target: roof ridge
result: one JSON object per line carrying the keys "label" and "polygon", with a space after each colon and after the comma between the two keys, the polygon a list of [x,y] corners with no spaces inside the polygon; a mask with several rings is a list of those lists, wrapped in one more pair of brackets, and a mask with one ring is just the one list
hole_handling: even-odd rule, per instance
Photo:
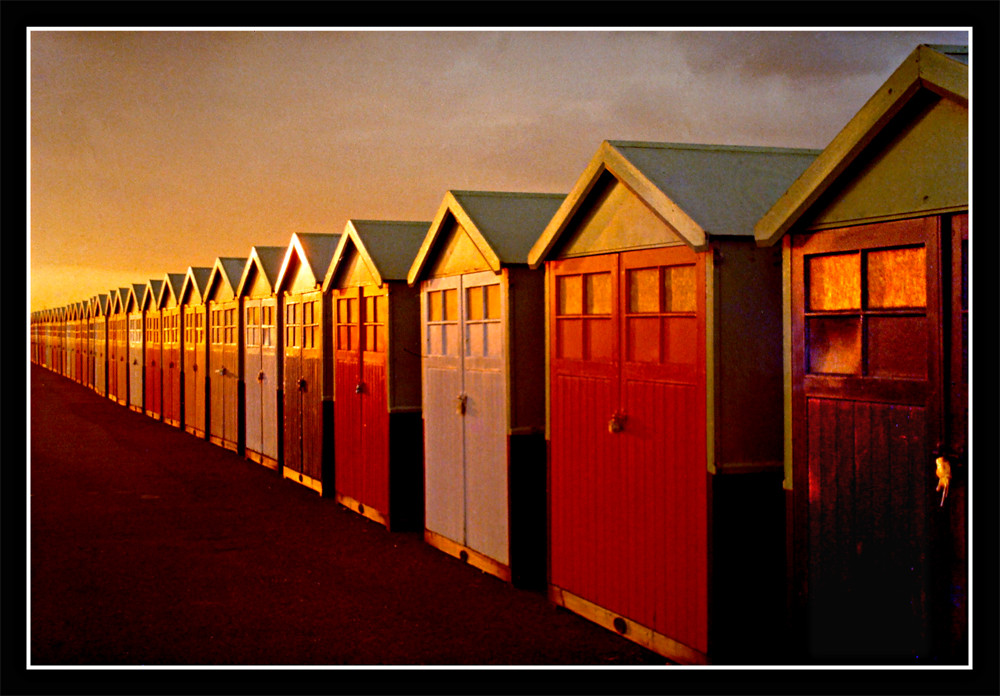
{"label": "roof ridge", "polygon": [[798,148],[775,146],[729,145],[725,144],[687,143],[648,141],[607,140],[608,144],[615,147],[662,149],[680,149],[704,151],[753,152],[776,154],[781,153],[819,154],[823,149],[811,148]]}

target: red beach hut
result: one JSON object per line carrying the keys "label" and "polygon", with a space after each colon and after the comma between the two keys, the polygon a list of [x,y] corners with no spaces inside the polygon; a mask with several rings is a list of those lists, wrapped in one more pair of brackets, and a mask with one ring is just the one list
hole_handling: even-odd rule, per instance
{"label": "red beach hut", "polygon": [[236,294],[243,302],[244,324],[243,354],[244,396],[244,453],[246,458],[278,471],[281,458],[280,436],[282,432],[280,410],[282,353],[280,348],[281,330],[279,306],[274,287],[286,251],[285,247],[263,247],[253,246],[238,284]]}
{"label": "red beach hut", "polygon": [[[815,159],[815,151],[726,146],[604,141],[528,255],[532,267],[546,266],[548,343],[549,539],[549,599],[676,661],[686,663],[767,658],[758,654],[774,645],[765,635],[782,611],[783,500],[781,490],[781,318],[779,257],[755,247],[752,228],[762,211]],[[758,642],[749,645],[744,633],[751,625]]]}
{"label": "red beach hut", "polygon": [[203,300],[203,292],[212,269],[207,267],[188,267],[182,287],[179,301],[181,308],[181,319],[183,335],[183,410],[185,431],[202,438],[206,438],[208,418],[207,392],[209,383],[208,376],[208,354],[206,337],[207,315],[207,307]]}
{"label": "red beach hut", "polygon": [[182,345],[180,294],[186,275],[177,273],[167,273],[162,281],[156,304],[160,313],[162,355],[160,362],[162,369],[162,420],[170,425],[180,428],[183,420],[182,407],[183,382],[182,375],[183,356]]}
{"label": "red beach hut", "polygon": [[219,257],[215,261],[204,291],[204,300],[207,306],[209,334],[209,439],[214,444],[239,452],[242,444],[241,438],[243,417],[242,390],[242,319],[240,299],[235,293],[247,259],[241,258]]}
{"label": "red beach hut", "polygon": [[109,397],[116,400],[120,405],[129,405],[129,395],[128,330],[128,315],[127,304],[130,288],[123,287],[112,290],[112,297],[109,324]]}
{"label": "red beach hut", "polygon": [[131,284],[126,297],[126,309],[128,332],[127,362],[129,374],[128,405],[131,410],[142,413],[144,409],[144,380],[145,354],[144,314],[142,306],[142,298],[145,291],[145,286],[141,284]]}
{"label": "red beach hut", "polygon": [[108,385],[107,379],[108,355],[108,317],[109,295],[101,293],[95,296],[92,302],[92,316],[91,326],[93,338],[94,368],[93,390],[101,396],[107,395]]}
{"label": "red beach hut", "polygon": [[755,226],[758,244],[783,251],[784,295],[789,324],[785,345],[785,483],[789,504],[790,595],[793,646],[801,660],[959,664],[968,661],[967,503],[969,460],[967,335],[969,318],[968,77],[967,47],[918,46]]}
{"label": "red beach hut", "polygon": [[323,282],[323,291],[330,294],[333,321],[335,458],[336,501],[394,531],[422,529],[423,498],[420,397],[419,291],[406,284],[406,275],[428,229],[430,222],[349,220]]}
{"label": "red beach hut", "polygon": [[144,380],[144,407],[146,415],[159,420],[162,415],[162,390],[163,378],[162,359],[163,349],[162,345],[161,314],[158,304],[158,297],[162,288],[163,279],[150,279],[144,288],[140,304],[144,319]]}
{"label": "red beach hut", "polygon": [[294,233],[288,246],[275,285],[275,291],[281,299],[284,329],[283,352],[283,475],[322,494],[325,486],[332,483],[333,445],[333,381],[330,348],[330,307],[321,285],[341,235]]}
{"label": "red beach hut", "polygon": [[498,577],[525,586],[542,584],[544,577],[544,330],[543,273],[527,268],[527,253],[565,197],[561,194],[464,191],[447,192],[408,273],[408,283],[419,286],[421,307],[422,401],[424,428],[425,540],[433,546]]}

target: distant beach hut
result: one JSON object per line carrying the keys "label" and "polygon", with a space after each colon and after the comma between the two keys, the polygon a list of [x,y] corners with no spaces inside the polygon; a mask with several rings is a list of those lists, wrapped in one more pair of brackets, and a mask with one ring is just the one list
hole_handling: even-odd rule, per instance
{"label": "distant beach hut", "polygon": [[286,247],[253,246],[240,278],[236,293],[243,303],[244,325],[243,353],[244,397],[244,457],[278,471],[281,459],[281,419],[280,400],[282,393],[281,325],[278,299],[274,287],[286,251]]}
{"label": "distant beach hut", "polygon": [[422,529],[423,503],[420,384],[419,291],[406,284],[406,274],[428,229],[429,222],[349,220],[323,281],[323,291],[330,294],[333,324],[335,489],[337,502],[395,531]]}
{"label": "distant beach hut", "polygon": [[[109,374],[109,396],[122,405],[129,405],[129,374],[128,351],[129,345],[127,304],[130,288],[126,287],[121,287],[112,290],[112,299],[109,329],[110,334],[109,345],[109,361],[113,360],[114,369]],[[111,362],[108,369],[111,370]]]}
{"label": "distant beach hut", "polygon": [[333,367],[330,352],[330,307],[321,285],[341,235],[333,234],[306,234],[294,233],[285,253],[275,286],[283,311],[284,334],[283,347],[283,476],[306,486],[322,494],[325,486],[332,484],[333,446]]}
{"label": "distant beach hut", "polygon": [[407,282],[420,288],[422,377],[422,409],[424,425],[425,541],[431,545],[496,576],[519,585],[539,585],[544,582],[545,498],[544,399],[544,274],[527,267],[527,253],[565,197],[559,194],[468,191],[447,191],[408,272]]}
{"label": "distant beach hut", "polygon": [[180,295],[181,317],[183,340],[184,426],[186,431],[198,437],[206,438],[208,419],[207,391],[209,383],[208,376],[208,357],[206,335],[207,318],[206,313],[207,308],[203,300],[203,292],[212,269],[208,267],[189,267],[186,272]]}
{"label": "distant beach hut", "polygon": [[158,301],[158,297],[162,288],[163,279],[150,279],[145,286],[140,303],[144,322],[144,408],[146,415],[159,420],[163,412],[162,390],[163,382],[163,351],[161,323],[162,319]]}
{"label": "distant beach hut", "polygon": [[145,340],[144,325],[144,312],[142,306],[142,298],[145,291],[145,284],[133,284],[129,287],[126,299],[126,311],[128,326],[128,347],[127,358],[129,377],[128,403],[130,410],[142,413],[144,409]]}
{"label": "distant beach hut", "polygon": [[183,420],[182,404],[183,388],[182,370],[183,362],[180,295],[186,275],[181,273],[167,273],[162,280],[156,303],[160,313],[162,356],[160,360],[162,368],[162,418],[164,422],[176,427],[181,427]]}
{"label": "distant beach hut", "polygon": [[204,300],[207,306],[209,345],[209,439],[212,443],[240,453],[243,416],[242,389],[242,317],[239,298],[235,292],[247,260],[243,258],[219,257],[214,263],[204,291]]}
{"label": "distant beach hut", "polygon": [[93,388],[96,393],[106,397],[108,388],[107,378],[108,370],[108,317],[109,295],[105,293],[99,293],[92,300],[92,315],[91,327],[93,338],[94,368],[94,375]]}
{"label": "distant beach hut", "polygon": [[547,281],[549,489],[549,597],[555,602],[676,661],[688,664],[758,658],[780,638],[777,619],[782,613],[784,507],[781,486],[781,346],[780,257],[753,244],[753,226],[759,216],[816,157],[817,151],[713,145],[604,141],[530,252],[531,267],[545,265]]}

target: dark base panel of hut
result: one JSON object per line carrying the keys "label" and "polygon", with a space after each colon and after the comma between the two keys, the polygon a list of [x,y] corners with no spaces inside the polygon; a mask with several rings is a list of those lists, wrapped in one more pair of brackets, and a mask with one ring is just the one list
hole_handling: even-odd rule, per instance
{"label": "dark base panel of hut", "polygon": [[389,413],[389,504],[388,529],[395,532],[409,532],[420,531],[424,526],[424,498],[423,443],[423,422],[421,412]]}
{"label": "dark base panel of hut", "polygon": [[510,435],[508,442],[510,553],[513,584],[520,588],[544,591],[547,577],[547,545],[546,442],[543,431],[539,433]]}

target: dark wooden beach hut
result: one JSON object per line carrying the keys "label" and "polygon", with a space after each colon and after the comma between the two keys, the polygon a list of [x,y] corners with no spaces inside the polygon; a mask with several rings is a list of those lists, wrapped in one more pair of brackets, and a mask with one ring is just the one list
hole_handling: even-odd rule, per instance
{"label": "dark wooden beach hut", "polygon": [[207,437],[208,417],[208,352],[206,336],[207,320],[207,308],[203,299],[203,293],[212,270],[208,267],[189,267],[186,272],[179,299],[183,337],[183,410],[185,431],[202,438]]}
{"label": "dark wooden beach hut", "polygon": [[393,530],[422,530],[423,507],[421,395],[420,385],[419,291],[406,283],[407,273],[431,222],[364,220],[349,220],[323,282],[323,291],[330,295],[333,321],[335,494],[339,503]]}
{"label": "dark wooden beach hut", "polygon": [[108,369],[108,317],[109,295],[101,292],[92,299],[92,319],[91,324],[94,359],[94,373],[93,388],[95,392],[102,396],[107,395],[108,385],[107,379]]}
{"label": "dark wooden beach hut", "polygon": [[755,226],[757,243],[783,252],[785,313],[785,487],[787,491],[792,645],[797,656],[809,662],[964,663],[968,658],[968,540],[966,531],[969,477],[968,354],[970,236],[968,186],[968,52],[966,47],[918,46]]}
{"label": "dark wooden beach hut", "polygon": [[128,405],[129,397],[128,329],[128,319],[127,304],[130,288],[122,287],[111,290],[112,297],[109,320],[109,397],[113,399],[122,405]]}
{"label": "dark wooden beach hut", "polygon": [[162,319],[158,301],[163,282],[163,279],[150,279],[144,287],[140,303],[143,316],[144,335],[143,360],[144,364],[143,377],[144,400],[143,404],[146,415],[161,420],[163,411],[163,348],[161,323]]}
{"label": "dark wooden beach hut", "polygon": [[247,261],[247,258],[218,257],[214,263],[204,291],[204,301],[207,307],[209,345],[208,396],[210,401],[209,412],[209,440],[215,444],[239,453],[242,446],[243,403],[242,368],[242,317],[240,299],[235,292]]}
{"label": "dark wooden beach hut", "polygon": [[142,305],[142,298],[145,291],[145,284],[132,284],[128,289],[125,301],[125,306],[128,333],[126,358],[128,367],[128,403],[130,410],[142,413],[144,409],[145,340],[144,313]]}
{"label": "dark wooden beach hut", "polygon": [[336,234],[294,233],[285,253],[274,289],[280,298],[284,330],[283,347],[283,476],[323,494],[324,488],[332,486],[333,444],[333,365],[330,352],[330,304],[321,286],[340,237]]}
{"label": "dark wooden beach hut", "polygon": [[542,584],[544,579],[544,313],[543,272],[528,269],[527,253],[565,197],[561,194],[473,191],[447,191],[407,275],[408,282],[421,290],[422,409],[424,426],[425,540],[431,545],[500,578],[521,585]]}
{"label": "dark wooden beach hut", "polygon": [[181,273],[167,273],[162,280],[156,304],[160,313],[160,323],[162,350],[161,364],[162,368],[162,421],[176,427],[182,427],[183,420],[182,405],[183,386],[182,371],[183,362],[180,295],[186,275]]}
{"label": "dark wooden beach hut", "polygon": [[555,602],[676,661],[698,663],[764,659],[777,637],[769,632],[783,612],[783,499],[781,489],[781,283],[779,255],[755,246],[752,227],[760,215],[815,158],[816,151],[713,145],[604,141],[528,255],[532,268],[545,264],[547,285],[549,492],[549,597]]}

